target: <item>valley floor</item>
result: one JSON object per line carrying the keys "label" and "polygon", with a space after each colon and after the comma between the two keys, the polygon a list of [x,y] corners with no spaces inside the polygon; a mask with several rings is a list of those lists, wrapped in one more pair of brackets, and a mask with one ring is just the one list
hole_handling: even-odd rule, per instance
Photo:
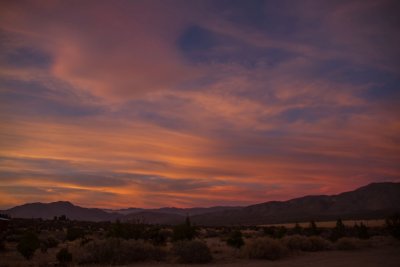
{"label": "valley floor", "polygon": [[[236,267],[244,266],[245,267],[328,267],[344,267],[348,266],[355,267],[396,267],[400,266],[400,247],[387,247],[383,248],[375,248],[352,251],[330,251],[303,253],[275,261],[261,260],[249,260],[245,259],[241,260],[227,261],[222,263],[198,264],[192,264],[188,265],[182,264],[154,263],[143,263],[139,265],[145,267],[189,267],[202,266],[225,267],[231,266]],[[138,266],[139,264],[128,265],[131,266]]]}

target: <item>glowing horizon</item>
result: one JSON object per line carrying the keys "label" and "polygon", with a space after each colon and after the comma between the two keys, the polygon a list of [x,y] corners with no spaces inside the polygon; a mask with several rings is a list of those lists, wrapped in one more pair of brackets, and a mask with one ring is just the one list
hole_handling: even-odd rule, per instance
{"label": "glowing horizon", "polygon": [[135,207],[139,208],[247,205],[273,200],[284,200],[311,194],[334,194],[354,189],[372,182],[400,181],[400,43],[396,1],[280,1],[169,1],[38,1],[2,1],[0,9],[0,210],[28,202],[50,202],[62,200],[86,207],[117,208]]}

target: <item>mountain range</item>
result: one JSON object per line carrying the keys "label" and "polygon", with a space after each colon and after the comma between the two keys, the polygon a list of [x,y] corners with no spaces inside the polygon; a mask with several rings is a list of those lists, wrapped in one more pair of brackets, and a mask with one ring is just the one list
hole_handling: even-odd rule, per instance
{"label": "mountain range", "polygon": [[167,208],[153,209],[130,208],[117,210],[90,208],[79,207],[69,202],[63,201],[48,203],[30,203],[14,207],[0,212],[15,218],[36,218],[51,219],[55,216],[66,215],[69,219],[87,221],[113,221],[118,219],[122,221],[140,221],[152,224],[177,224],[183,222],[186,216],[190,216],[191,220],[198,225],[253,225],[297,222],[313,220],[317,221],[343,219],[356,219],[383,218],[400,211],[400,183],[373,183],[355,190],[335,195],[314,195],[297,198],[286,201],[272,201],[244,207],[231,207],[219,206],[207,208],[189,208],[185,209],[171,207]]}

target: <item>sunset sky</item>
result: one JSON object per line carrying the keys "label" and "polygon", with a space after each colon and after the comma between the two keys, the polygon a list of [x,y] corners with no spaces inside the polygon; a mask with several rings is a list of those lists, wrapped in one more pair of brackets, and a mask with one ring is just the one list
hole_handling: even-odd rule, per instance
{"label": "sunset sky", "polygon": [[170,1],[4,1],[0,1],[0,210],[28,202],[47,202],[65,200],[81,206],[111,208],[136,207],[246,205],[273,200],[284,200],[310,194],[333,194],[354,189],[372,182],[400,181],[400,2],[379,0],[339,1],[223,1]]}

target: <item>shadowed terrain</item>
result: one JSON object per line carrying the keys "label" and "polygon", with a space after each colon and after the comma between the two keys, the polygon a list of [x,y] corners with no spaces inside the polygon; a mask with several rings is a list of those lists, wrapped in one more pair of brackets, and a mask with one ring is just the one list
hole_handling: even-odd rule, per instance
{"label": "shadowed terrain", "polygon": [[55,216],[65,215],[72,220],[97,221],[112,221],[118,219],[125,221],[141,221],[152,224],[177,224],[184,220],[185,216],[190,216],[195,223],[201,225],[252,225],[319,220],[334,220],[338,218],[347,219],[363,219],[384,218],[389,215],[400,211],[400,183],[373,183],[352,191],[330,196],[323,195],[315,196],[307,196],[286,201],[274,201],[243,207],[226,207],[192,208],[185,209],[175,208],[145,209],[134,208],[121,210],[112,210],[92,209],[76,206],[68,202],[38,203],[25,204],[3,211],[13,217],[22,218],[36,218],[51,219]]}

